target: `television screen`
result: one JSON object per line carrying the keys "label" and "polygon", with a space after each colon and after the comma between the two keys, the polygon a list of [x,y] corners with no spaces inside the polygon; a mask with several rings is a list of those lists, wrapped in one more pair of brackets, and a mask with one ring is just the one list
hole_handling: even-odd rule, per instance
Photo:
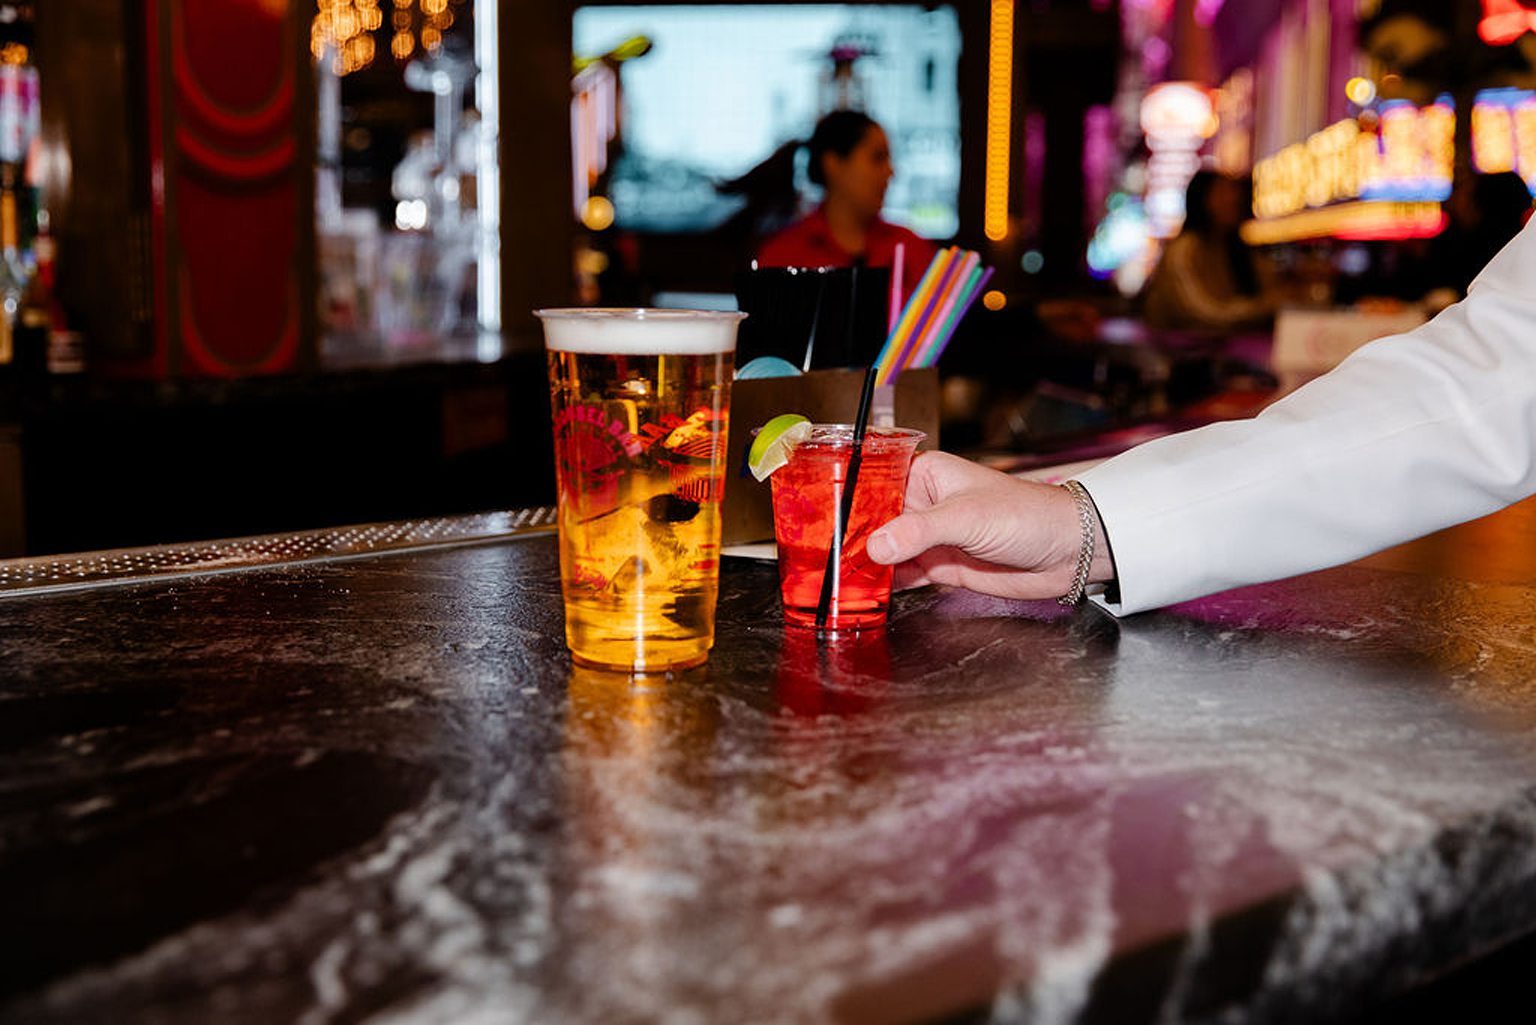
{"label": "television screen", "polygon": [[[864,110],[884,126],[891,142],[896,173],[887,194],[884,217],[934,239],[950,238],[958,228],[959,104],[956,78],[961,41],[958,19],[952,6],[812,4],[805,5],[589,6],[578,8],[574,22],[574,48],[579,59],[608,55],[641,36],[651,43],[642,55],[619,62],[619,155],[609,171],[607,189],[618,227],[645,232],[703,232],[719,226],[744,204],[742,196],[716,188],[756,169],[791,141],[807,139],[819,116],[842,105]],[[803,149],[794,165],[795,184],[810,205],[818,190],[808,182]]]}

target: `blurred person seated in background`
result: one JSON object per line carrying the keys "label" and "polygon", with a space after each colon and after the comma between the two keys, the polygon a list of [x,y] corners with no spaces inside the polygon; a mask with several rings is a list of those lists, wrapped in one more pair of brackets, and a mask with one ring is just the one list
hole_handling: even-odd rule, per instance
{"label": "blurred person seated in background", "polygon": [[897,243],[904,244],[904,294],[911,295],[938,249],[934,243],[881,218],[887,186],[894,173],[887,136],[879,124],[861,111],[837,110],[820,119],[808,143],[810,181],[824,187],[824,199],[815,211],[766,240],[756,256],[761,267],[839,267],[846,266],[891,267]]}
{"label": "blurred person seated in background", "polygon": [[1267,328],[1276,305],[1262,288],[1251,251],[1237,231],[1248,212],[1247,191],[1241,181],[1204,169],[1193,176],[1186,191],[1186,217],[1179,234],[1166,243],[1162,255],[1142,293],[1143,314],[1148,326],[1161,329],[1227,332]]}
{"label": "blurred person seated in background", "polygon": [[1458,178],[1444,206],[1449,218],[1445,229],[1433,237],[1374,243],[1376,249],[1364,274],[1341,276],[1335,298],[1342,303],[1368,308],[1391,308],[1392,304],[1417,303],[1431,316],[1463,298],[1472,279],[1521,229],[1532,211],[1532,196],[1524,180],[1514,172],[1484,174],[1466,173]]}
{"label": "blurred person seated in background", "polygon": [[1517,173],[1511,171],[1491,174],[1469,174],[1458,181],[1446,205],[1449,221],[1445,230],[1430,243],[1430,257],[1436,285],[1455,290],[1453,301],[1465,295],[1471,282],[1489,261],[1521,230],[1532,211],[1532,197],[1528,186]]}

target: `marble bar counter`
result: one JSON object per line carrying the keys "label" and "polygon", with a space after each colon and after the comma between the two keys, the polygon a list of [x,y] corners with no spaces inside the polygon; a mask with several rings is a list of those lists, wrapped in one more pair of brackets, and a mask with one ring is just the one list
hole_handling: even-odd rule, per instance
{"label": "marble bar counter", "polygon": [[871,1022],[1341,1022],[1536,927],[1536,516],[1519,508],[1359,564],[1130,618],[932,589],[899,595],[889,629],[826,645],[781,625],[773,566],[733,560],[724,568],[717,645],[707,667],[644,682],[572,668],[563,643],[555,544],[541,516],[470,518],[0,565],[0,1023]]}

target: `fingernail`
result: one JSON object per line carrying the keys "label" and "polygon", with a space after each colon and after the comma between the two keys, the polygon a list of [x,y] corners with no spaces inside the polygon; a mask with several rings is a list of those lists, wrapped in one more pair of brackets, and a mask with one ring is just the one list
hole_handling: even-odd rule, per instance
{"label": "fingernail", "polygon": [[883,564],[892,560],[895,554],[894,545],[882,528],[871,535],[867,543],[866,549],[869,556],[873,561]]}

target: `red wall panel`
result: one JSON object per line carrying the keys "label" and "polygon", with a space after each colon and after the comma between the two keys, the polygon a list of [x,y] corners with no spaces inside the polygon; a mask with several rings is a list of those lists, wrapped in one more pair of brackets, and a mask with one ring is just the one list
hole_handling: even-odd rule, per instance
{"label": "red wall panel", "polygon": [[158,345],[152,365],[138,368],[157,375],[232,376],[288,372],[310,366],[313,349],[312,319],[305,316],[312,212],[307,138],[313,114],[300,108],[309,91],[298,87],[310,68],[297,21],[310,13],[302,0],[153,0],[148,4],[150,137],[154,166],[153,231]]}

